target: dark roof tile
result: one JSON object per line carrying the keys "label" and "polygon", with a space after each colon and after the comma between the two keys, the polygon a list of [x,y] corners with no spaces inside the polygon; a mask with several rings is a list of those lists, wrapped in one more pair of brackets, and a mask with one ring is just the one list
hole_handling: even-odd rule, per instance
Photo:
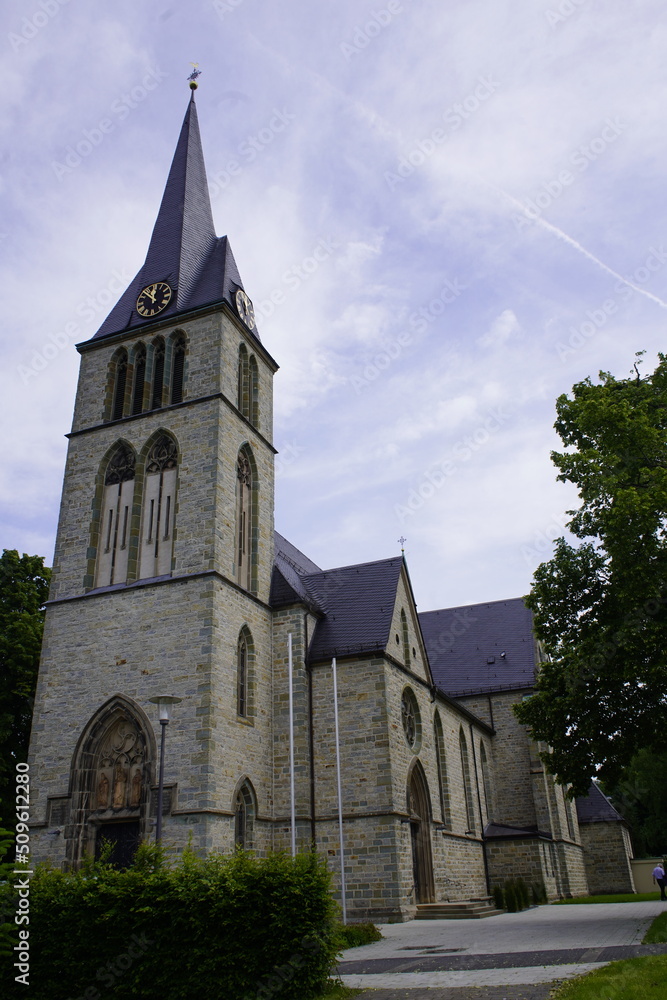
{"label": "dark roof tile", "polygon": [[435,683],[443,691],[453,697],[476,693],[533,687],[536,668],[536,650],[532,627],[532,614],[521,598],[419,613],[419,618]]}

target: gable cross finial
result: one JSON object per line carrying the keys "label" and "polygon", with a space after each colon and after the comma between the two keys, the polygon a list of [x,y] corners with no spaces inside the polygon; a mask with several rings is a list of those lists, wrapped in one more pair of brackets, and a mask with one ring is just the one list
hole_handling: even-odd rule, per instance
{"label": "gable cross finial", "polygon": [[198,86],[197,82],[197,78],[200,76],[202,71],[198,69],[198,63],[190,63],[193,67],[193,71],[188,78],[189,84],[191,90],[196,90]]}
{"label": "gable cross finial", "polygon": [[404,553],[404,547],[405,543],[407,540],[405,537],[401,536],[398,540],[398,541],[401,546],[401,551],[403,555]]}

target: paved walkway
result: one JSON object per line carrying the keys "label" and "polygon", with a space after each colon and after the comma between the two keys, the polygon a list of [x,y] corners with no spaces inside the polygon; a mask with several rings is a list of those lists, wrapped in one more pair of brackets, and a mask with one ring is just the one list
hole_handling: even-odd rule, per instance
{"label": "paved walkway", "polygon": [[376,1000],[469,1000],[543,1000],[557,981],[575,977],[614,960],[642,955],[667,953],[667,945],[641,946],[641,940],[652,920],[667,907],[658,901],[618,904],[582,904],[538,907],[514,914],[504,914],[479,920],[437,920],[381,925],[384,940],[344,952],[339,965],[340,978],[349,986],[372,989],[361,997]]}

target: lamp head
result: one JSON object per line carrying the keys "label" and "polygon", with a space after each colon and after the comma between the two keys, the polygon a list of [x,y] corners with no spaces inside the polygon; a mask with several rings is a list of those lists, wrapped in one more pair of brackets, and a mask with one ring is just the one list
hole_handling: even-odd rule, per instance
{"label": "lamp head", "polygon": [[173,704],[179,703],[183,700],[178,697],[166,695],[160,695],[149,699],[150,703],[154,703],[158,706],[159,722],[169,722],[169,706]]}

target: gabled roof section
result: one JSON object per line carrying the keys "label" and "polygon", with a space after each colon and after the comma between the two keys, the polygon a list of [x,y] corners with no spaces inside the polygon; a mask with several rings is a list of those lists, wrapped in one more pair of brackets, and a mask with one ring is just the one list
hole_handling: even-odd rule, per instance
{"label": "gabled roof section", "polygon": [[[234,300],[236,291],[243,286],[227,237],[216,237],[213,221],[197,114],[193,91],[183,123],[144,264],[93,338],[97,339],[134,328],[225,300],[235,311]],[[167,308],[149,321],[136,312],[136,300],[142,289],[157,281],[168,282],[174,293]],[[251,332],[258,340],[256,329]]]}
{"label": "gabled roof section", "polygon": [[533,687],[537,665],[531,613],[521,598],[420,613],[419,618],[435,684],[451,697]]}
{"label": "gabled roof section", "polygon": [[580,824],[600,822],[625,822],[624,818],[616,809],[595,782],[591,782],[587,796],[575,799],[578,820]]}
{"label": "gabled roof section", "polygon": [[325,612],[325,616],[316,626],[309,654],[312,661],[326,660],[334,656],[347,656],[372,652],[382,653],[387,647],[396,598],[396,593],[403,562],[401,556],[389,559],[323,571],[303,576],[303,584],[314,602]]}

